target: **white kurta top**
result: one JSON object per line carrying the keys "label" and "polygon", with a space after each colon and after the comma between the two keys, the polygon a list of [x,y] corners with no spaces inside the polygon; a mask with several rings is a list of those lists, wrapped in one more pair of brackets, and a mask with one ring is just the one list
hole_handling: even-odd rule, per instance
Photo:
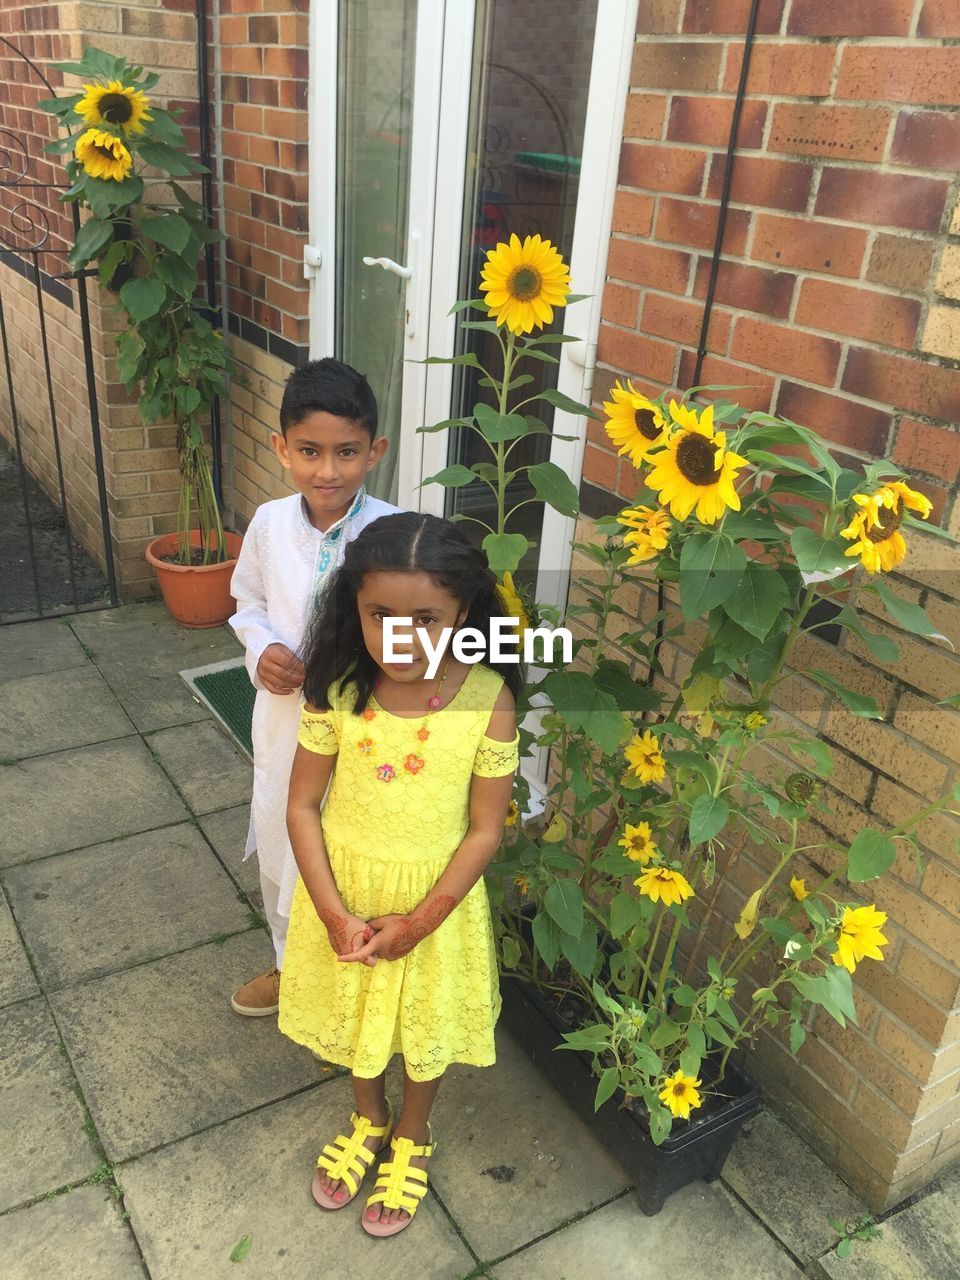
{"label": "white kurta top", "polygon": [[300,493],[260,505],[250,522],[230,585],[238,610],[228,621],[245,648],[246,669],[257,691],[253,715],[254,784],[246,856],[257,851],[262,874],[280,886],[278,911],[288,916],[298,872],[286,828],[286,807],[290,773],[296,749],[302,694],[276,695],[266,690],[256,675],[260,655],[268,645],[279,642],[298,653],[312,611],[334,569],[342,562],[344,545],[378,517],[397,512],[396,507],[368,495],[361,489],[345,517],[323,532],[311,525]]}

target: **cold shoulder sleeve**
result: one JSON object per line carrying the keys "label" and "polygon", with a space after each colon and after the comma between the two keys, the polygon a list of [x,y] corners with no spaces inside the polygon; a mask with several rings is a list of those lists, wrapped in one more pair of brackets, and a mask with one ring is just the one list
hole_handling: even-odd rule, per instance
{"label": "cold shoulder sleeve", "polygon": [[481,739],[474,761],[473,772],[474,776],[494,778],[508,775],[516,771],[519,763],[519,733],[511,742],[497,741],[484,735]]}
{"label": "cold shoulder sleeve", "polygon": [[321,712],[313,711],[306,706],[302,707],[297,741],[306,749],[316,754],[335,755],[339,752],[340,716],[339,700],[331,697],[331,710]]}

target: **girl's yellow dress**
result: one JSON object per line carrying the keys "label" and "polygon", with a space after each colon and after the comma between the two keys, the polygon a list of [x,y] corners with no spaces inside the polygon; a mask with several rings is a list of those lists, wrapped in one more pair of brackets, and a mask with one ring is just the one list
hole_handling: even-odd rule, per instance
{"label": "girl's yellow dress", "polygon": [[[511,743],[495,742],[484,735],[503,677],[479,662],[471,667],[459,691],[447,706],[415,720],[384,711],[373,697],[361,717],[353,712],[353,689],[330,690],[331,710],[320,714],[303,711],[298,740],[307,750],[339,756],[321,819],[326,851],[345,908],[364,920],[413,910],[425,897],[451,859],[468,829],[471,776],[496,777],[513,773],[518,763],[518,737]],[[363,1078],[379,1076],[395,1053],[403,1054],[408,1075],[415,1080],[435,1079],[454,1061],[483,1067],[495,1061],[494,1028],[500,1009],[498,974],[488,899],[481,878],[441,925],[403,958],[369,965],[338,962],[303,882],[298,878],[293,900],[281,981],[279,1027],[285,1035]]]}

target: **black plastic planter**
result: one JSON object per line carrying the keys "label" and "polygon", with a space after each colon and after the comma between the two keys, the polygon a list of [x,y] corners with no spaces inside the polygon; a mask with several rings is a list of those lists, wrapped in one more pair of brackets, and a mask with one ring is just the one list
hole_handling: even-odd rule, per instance
{"label": "black plastic planter", "polygon": [[760,1086],[742,1069],[729,1064],[722,1084],[728,1099],[699,1119],[686,1123],[670,1134],[659,1148],[652,1142],[645,1113],[623,1104],[623,1092],[619,1091],[595,1113],[594,1108],[596,1085],[589,1054],[557,1049],[567,1028],[535,988],[510,977],[502,981],[503,1005],[502,1022],[545,1077],[555,1086],[569,1105],[634,1182],[639,1206],[647,1216],[658,1213],[669,1195],[698,1178],[710,1182],[719,1177],[734,1140],[744,1122],[760,1108]]}

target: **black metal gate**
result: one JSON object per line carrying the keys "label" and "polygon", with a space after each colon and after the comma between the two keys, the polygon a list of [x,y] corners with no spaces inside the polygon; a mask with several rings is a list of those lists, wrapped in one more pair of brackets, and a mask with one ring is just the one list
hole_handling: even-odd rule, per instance
{"label": "black metal gate", "polygon": [[0,380],[0,624],[118,604],[109,522],[85,273],[69,272],[67,257],[80,222],[76,206],[60,204],[62,161],[42,154],[50,117],[35,109],[38,99],[57,95],[39,67],[7,38],[0,37]]}

